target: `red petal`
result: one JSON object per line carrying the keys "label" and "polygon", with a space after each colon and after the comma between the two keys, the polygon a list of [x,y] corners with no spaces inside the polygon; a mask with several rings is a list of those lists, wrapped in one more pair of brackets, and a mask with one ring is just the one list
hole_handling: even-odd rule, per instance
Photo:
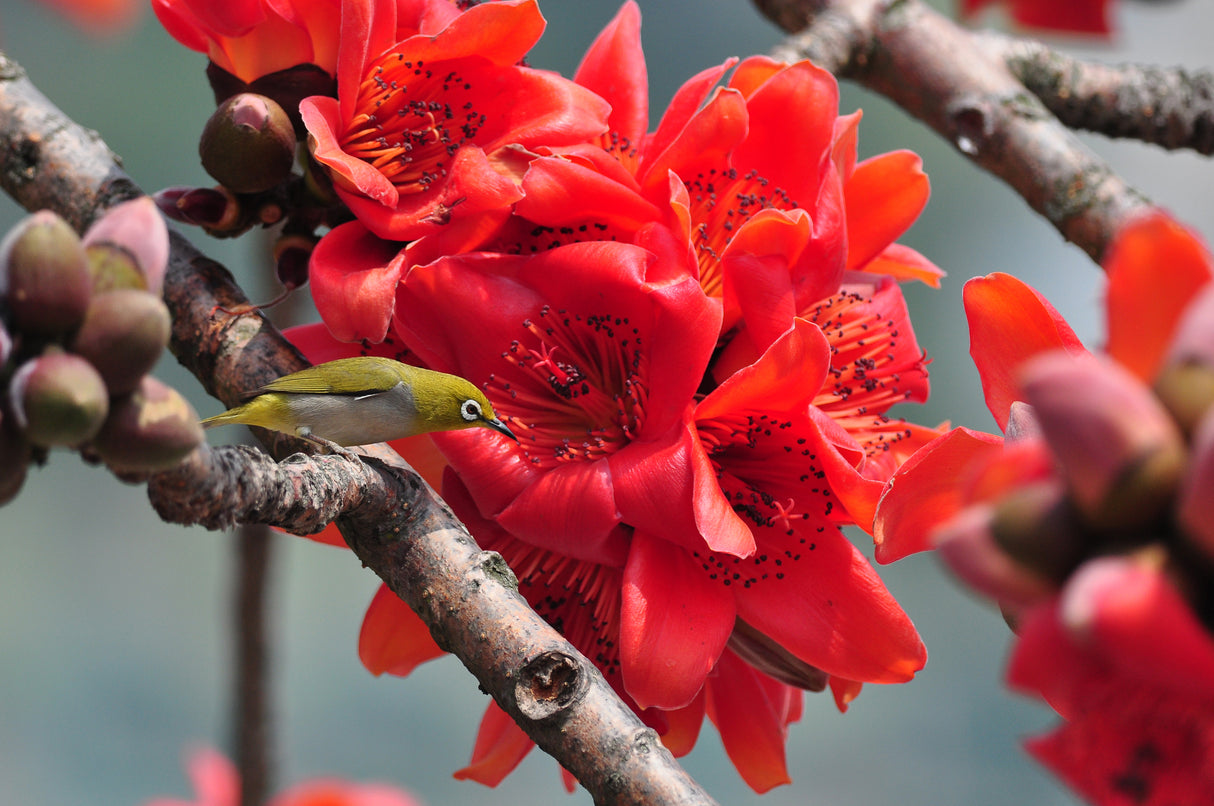
{"label": "red petal", "polygon": [[1015,0],[1011,5],[1011,12],[1014,20],[1024,26],[1033,28],[1091,34],[1109,34],[1111,30],[1107,15],[1108,0],[1069,0],[1065,3],[1054,0]]}
{"label": "red petal", "polygon": [[717,728],[728,756],[748,785],[757,792],[762,793],[782,784],[790,783],[785,756],[786,724],[790,707],[791,687],[778,683],[754,670],[736,657],[731,651],[722,653],[716,675],[708,679],[706,712]]}
{"label": "red petal", "polygon": [[683,708],[692,702],[720,655],[734,626],[734,598],[716,582],[712,581],[684,550],[661,538],[639,531],[634,534],[624,575],[622,591],[620,638],[621,670],[626,690],[639,707]]}
{"label": "red petal", "polygon": [[359,657],[365,667],[375,676],[385,673],[405,677],[422,663],[445,654],[434,641],[428,628],[412,610],[385,585],[381,584],[366,611],[359,636]]}
{"label": "red petal", "polygon": [[[672,133],[669,141],[656,135],[637,175],[646,191],[660,192],[666,189],[669,170],[680,176],[693,176],[699,172],[699,166],[706,165],[719,170],[721,166],[728,164],[727,156],[747,135],[748,118],[744,99],[737,91],[719,90],[703,107],[694,114],[680,130]],[[664,117],[661,126],[666,127],[667,121]],[[665,134],[661,128],[658,134]]]}
{"label": "red petal", "polygon": [[[834,76],[808,62],[800,62],[779,71],[748,95],[746,105],[750,123],[746,140],[733,152],[733,165],[740,170],[753,170],[803,204],[817,198],[824,170],[835,170],[830,158],[838,107],[838,87]],[[736,86],[748,64],[766,57],[751,57],[740,66],[730,86]]]}
{"label": "red petal", "polygon": [[1211,259],[1203,243],[1187,229],[1166,214],[1157,213],[1137,219],[1123,228],[1110,247],[1104,265],[1109,278],[1107,293],[1108,325],[1108,353],[1142,380],[1149,382],[1154,378],[1184,310],[1211,278]]}
{"label": "red petal", "polygon": [[455,778],[461,780],[472,780],[491,787],[496,786],[513,770],[536,745],[510,717],[491,701],[486,710],[479,729],[470,764],[454,773]]}
{"label": "red petal", "polygon": [[740,369],[728,377],[697,406],[696,419],[702,421],[746,412],[795,411],[804,409],[821,388],[830,364],[830,345],[818,327],[803,319],[790,320],[790,327],[752,364]]}
{"label": "red petal", "polygon": [[786,648],[800,659],[832,675],[864,682],[907,682],[926,663],[926,651],[914,627],[865,558],[836,528],[799,527],[802,521],[793,521],[792,536],[774,528],[757,527],[760,560],[764,555],[772,559],[764,568],[768,577],[744,588],[734,585],[739,617]]}
{"label": "red petal", "polygon": [[[676,92],[659,123],[656,131],[647,141],[637,173],[639,178],[652,172],[651,164],[663,154],[682,133],[692,119],[700,110],[705,98],[714,85],[737,60],[729,59],[721,65],[712,67],[698,73],[683,84]],[[745,119],[743,106],[742,129],[735,132],[731,140],[740,141],[745,135]],[[724,119],[729,122],[736,122],[734,117]]]}
{"label": "red petal", "polygon": [[863,687],[862,683],[835,676],[830,676],[829,685],[837,707],[841,714],[848,710],[850,703],[858,697]]}
{"label": "red petal", "polygon": [[[721,255],[720,264],[724,279],[724,302],[727,313],[721,329],[728,332],[741,318],[755,345],[766,347],[789,328],[797,311],[797,295],[793,283],[792,271],[811,238],[814,223],[803,209],[787,212],[769,209],[759,212],[739,228]],[[839,273],[824,278],[828,286],[818,297],[827,296],[837,288]]]}
{"label": "red petal", "polygon": [[664,711],[667,721],[667,730],[661,734],[662,743],[676,758],[684,756],[692,750],[697,740],[705,716],[706,688],[704,686],[689,705],[683,708]]}
{"label": "red petal", "polygon": [[971,338],[970,352],[981,377],[987,406],[1002,431],[1006,428],[1010,404],[1021,397],[1015,379],[1021,364],[1038,353],[1061,348],[1075,353],[1086,352],[1080,341],[1058,312],[1037,291],[1011,275],[995,273],[971,280],[965,284],[963,295]]}
{"label": "red petal", "polygon": [[611,131],[617,134],[634,147],[640,146],[648,130],[648,87],[646,67],[641,45],[640,33],[641,17],[639,8],[633,0],[628,0],[591,45],[573,77],[576,83],[596,93],[610,103],[612,109],[608,122]]}
{"label": "red petal", "polygon": [[336,339],[354,342],[361,341],[380,342],[384,340],[395,306],[396,288],[401,276],[405,257],[397,243],[382,240],[372,235],[359,222],[350,222],[334,229],[321,239],[312,254],[309,266],[310,289],[318,311]]}
{"label": "red petal", "polygon": [[847,266],[848,270],[866,269],[867,264],[878,256],[910,227],[925,207],[930,193],[928,177],[922,170],[922,159],[911,151],[896,151],[867,159],[856,166],[854,173],[844,186],[847,214],[848,257]]}
{"label": "red petal", "polygon": [[530,164],[523,183],[524,197],[516,206],[517,215],[549,226],[581,224],[589,220],[613,224],[627,230],[634,230],[649,222],[662,220],[662,212],[639,194],[635,188],[624,185],[588,167],[561,158],[540,158]]}
{"label": "red petal", "polygon": [[663,535],[669,541],[691,551],[707,549],[745,557],[754,552],[754,538],[745,522],[738,516],[722,493],[713,468],[693,428],[687,423],[675,425],[662,440],[632,445],[609,458],[611,473],[621,517],[628,525]]}
{"label": "red petal", "polygon": [[911,554],[931,548],[931,534],[936,527],[950,519],[968,503],[958,479],[976,463],[990,460],[1002,451],[1002,438],[964,428],[956,428],[915,453],[890,479],[880,500],[874,522],[875,559],[881,563],[889,563]]}

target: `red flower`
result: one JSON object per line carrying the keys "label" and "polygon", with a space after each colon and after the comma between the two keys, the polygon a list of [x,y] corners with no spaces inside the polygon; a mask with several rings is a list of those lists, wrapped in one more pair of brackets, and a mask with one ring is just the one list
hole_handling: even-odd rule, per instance
{"label": "red flower", "polygon": [[1210,339],[1210,313],[1214,308],[1214,262],[1196,238],[1167,216],[1153,213],[1126,226],[1110,247],[1107,270],[1108,358],[1087,354],[1056,311],[1030,287],[1004,274],[970,281],[965,294],[974,355],[992,413],[1009,435],[1008,443],[959,429],[924,448],[895,473],[876,514],[877,558],[884,561],[937,545],[952,569],[975,588],[999,600],[1021,627],[1009,677],[1013,686],[1042,695],[1068,722],[1051,734],[1028,744],[1030,751],[1096,804],[1195,804],[1205,802],[1214,784],[1214,641],[1208,627],[1209,560],[1214,548],[1207,540],[1210,469],[1214,464],[1214,343]]}
{"label": "red flower", "polygon": [[288,3],[269,0],[235,0],[221,4],[202,0],[152,0],[153,10],[166,30],[185,47],[207,54],[211,62],[245,82],[251,83],[264,76],[301,64],[313,64],[332,75],[335,71],[343,5],[348,13],[359,13],[358,8],[371,5],[371,0],[294,0]]}
{"label": "red flower", "polygon": [[[1108,16],[1109,0],[1068,0],[1061,2],[1054,0],[1006,0],[1012,19],[1021,25],[1029,28],[1087,34],[1108,35],[1111,31]],[[996,0],[962,0],[962,14],[971,17]]]}
{"label": "red flower", "polygon": [[398,40],[394,15],[375,3],[365,15],[343,17],[342,45],[337,68],[338,98],[311,97],[300,105],[313,156],[329,170],[341,198],[370,230],[387,239],[412,240],[465,216],[507,212],[509,205],[521,197],[515,149],[580,142],[604,129],[607,110],[600,99],[559,76],[516,65],[541,34],[544,22],[533,0],[476,5],[452,19],[441,29]]}
{"label": "red flower", "polygon": [[[266,806],[376,806],[416,806],[417,800],[398,789],[380,784],[355,784],[336,778],[318,778],[294,786],[270,798]],[[159,798],[148,801],[144,806],[240,806],[240,783],[237,770],[229,760],[216,751],[204,748],[192,753],[186,766],[197,797],[190,800]]]}

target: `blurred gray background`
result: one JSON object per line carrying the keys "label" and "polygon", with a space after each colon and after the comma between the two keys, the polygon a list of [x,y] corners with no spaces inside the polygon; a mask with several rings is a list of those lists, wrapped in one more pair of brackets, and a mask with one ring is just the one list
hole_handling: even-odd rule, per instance
{"label": "blurred gray background", "polygon": [[[160,524],[139,487],[126,486],[67,452],[54,452],[47,466],[33,471],[19,499],[0,511],[0,802],[9,806],[64,804],[131,806],[157,795],[188,795],[181,757],[191,744],[227,745],[231,536]],[[1054,723],[1049,710],[1005,692],[1000,681],[1009,636],[997,611],[963,593],[927,555],[880,569],[930,648],[930,663],[914,682],[901,687],[868,687],[846,715],[838,714],[828,696],[808,696],[805,718],[791,730],[787,750],[794,783],[759,798],[746,787],[726,759],[710,724],[685,765],[721,803],[1048,806],[1077,802],[1019,750],[1019,740]],[[348,553],[281,536],[272,581],[276,727],[282,784],[321,774],[390,781],[409,788],[428,804],[588,804],[587,793],[564,794],[556,764],[537,750],[495,791],[449,777],[468,758],[485,701],[473,678],[451,657],[429,664],[406,680],[370,677],[355,657],[356,635],[378,580]],[[993,431],[969,357],[960,288],[967,278],[998,270],[1016,273],[1041,289],[1091,347],[1103,340],[1101,272],[1003,186],[969,164],[936,136],[883,100],[843,84],[842,112],[862,108],[861,157],[903,147],[922,154],[934,191],[926,212],[905,240],[949,272],[942,291],[907,287],[918,337],[932,359],[933,400],[903,414],[931,425],[944,420]],[[196,139],[213,104],[203,74],[204,58],[175,44],[146,12],[137,30],[103,41],[87,39],[37,3],[1,0],[0,45],[69,116],[98,131],[148,191],[174,184],[209,184],[197,160]],[[641,0],[655,119],[684,78],[729,56],[765,53],[781,36],[744,1]],[[1060,47],[1098,61],[1136,60],[1209,69],[1214,10],[1202,0],[1155,5],[1119,4],[1114,44],[1060,41]],[[1214,232],[1210,163],[1192,155],[1089,136],[1087,141],[1134,185],[1206,234]],[[613,1],[541,0],[550,27],[529,63],[570,74],[587,44],[618,7]],[[218,243],[195,231],[194,242],[246,279],[252,297],[266,298],[259,238]],[[188,395],[203,415],[220,410],[169,357],[156,374]],[[0,200],[0,228],[7,229],[22,213],[6,197]]]}

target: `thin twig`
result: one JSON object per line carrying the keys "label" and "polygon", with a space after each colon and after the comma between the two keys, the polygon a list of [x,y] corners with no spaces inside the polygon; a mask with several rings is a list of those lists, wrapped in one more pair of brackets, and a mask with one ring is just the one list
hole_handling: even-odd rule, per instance
{"label": "thin twig", "polygon": [[1011,72],[997,50],[986,48],[982,37],[963,29],[917,0],[752,0],[762,12],[794,34],[772,54],[782,60],[808,58],[841,77],[853,80],[883,95],[929,125],[969,159],[1004,181],[1070,240],[1099,262],[1111,238],[1126,219],[1151,206],[1150,201],[1116,175],[1110,166],[1091,151]]}
{"label": "thin twig", "polygon": [[[338,523],[355,554],[421,615],[437,641],[475,674],[482,688],[546,751],[572,772],[600,804],[712,804],[712,799],[687,775],[651,731],[616,696],[597,669],[534,612],[517,592],[517,581],[497,553],[481,551],[445,505],[399,456],[382,444],[364,449],[371,458],[358,463],[339,456],[295,456],[280,465],[251,448],[198,449],[179,469],[157,476],[149,490],[159,503],[177,496],[189,503],[217,494],[212,525],[223,528],[237,521],[268,522],[257,509],[292,502],[294,515],[318,529],[325,519],[319,512],[331,503],[355,501]],[[99,138],[68,119],[31,85],[18,66],[0,53],[0,186],[29,210],[49,206],[80,230],[109,205],[140,193]],[[211,318],[216,305],[233,309],[247,301],[226,270],[174,235],[164,294],[174,318],[170,348],[213,394],[229,405],[267,380],[305,366],[301,357],[259,313]],[[280,435],[264,441],[280,457],[300,443]],[[302,486],[320,495],[320,501],[294,496]]]}

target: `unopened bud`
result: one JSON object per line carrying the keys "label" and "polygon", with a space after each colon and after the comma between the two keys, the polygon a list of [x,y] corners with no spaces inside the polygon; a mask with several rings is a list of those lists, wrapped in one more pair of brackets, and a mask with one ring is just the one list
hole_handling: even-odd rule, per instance
{"label": "unopened bud", "polygon": [[18,427],[31,442],[42,447],[77,446],[89,440],[99,431],[108,411],[108,392],[100,376],[88,361],[74,354],[54,352],[32,359],[18,369],[11,380],[10,393],[14,418]]}
{"label": "unopened bud", "polygon": [[1178,520],[1183,532],[1192,543],[1202,550],[1210,562],[1214,564],[1214,409],[1211,409],[1200,423],[1193,438],[1190,463],[1181,486],[1178,504]]}
{"label": "unopened bud", "polygon": [[12,230],[0,245],[0,297],[5,299],[16,329],[27,332],[54,335],[70,332],[78,326],[87,307],[91,290],[91,280],[84,251],[77,235],[65,221],[53,212],[44,210],[27,217]]}
{"label": "unopened bud", "polygon": [[32,451],[29,441],[17,431],[11,422],[11,418],[5,418],[0,414],[0,505],[7,503],[16,497],[22,486],[26,477]]}
{"label": "unopened bud", "polygon": [[109,467],[122,472],[153,472],[174,467],[203,441],[204,435],[196,413],[187,401],[174,389],[149,376],[144,376],[135,392],[115,400],[110,415],[93,441],[93,446],[99,456]]}
{"label": "unopened bud", "polygon": [[814,692],[825,690],[829,677],[827,673],[799,659],[776,641],[744,621],[738,618],[728,641],[728,647],[743,660],[760,671],[788,685]]}
{"label": "unopened bud", "polygon": [[995,539],[992,530],[994,511],[988,504],[978,504],[964,510],[933,533],[937,554],[953,573],[973,589],[1014,610],[1034,604],[1052,595],[1057,588],[1049,579],[1014,560]]}
{"label": "unopened bud", "polygon": [[1154,521],[1170,504],[1185,463],[1185,444],[1173,420],[1147,387],[1120,365],[1093,355],[1075,356],[1056,351],[1030,360],[1023,372],[1021,387],[1035,412],[1045,438],[1062,469],[1076,503],[1089,523],[1099,529],[1130,532]]}
{"label": "unopened bud", "polygon": [[1183,315],[1155,385],[1157,395],[1186,433],[1191,435],[1205,414],[1214,404],[1214,283],[1209,283],[1188,306]]}
{"label": "unopened bud", "polygon": [[145,196],[114,206],[89,228],[82,240],[93,276],[95,292],[120,288],[139,288],[159,295],[162,289],[169,251],[167,228],[154,200]]}
{"label": "unopened bud", "polygon": [[1060,481],[1051,480],[1029,485],[1008,492],[995,506],[990,528],[993,539],[1013,560],[1055,584],[1061,585],[1082,560],[1091,548],[1092,539],[1075,512]]}
{"label": "unopened bud", "polygon": [[72,346],[73,351],[87,359],[100,373],[111,395],[125,394],[135,389],[144,375],[151,371],[168,342],[171,325],[168,309],[160,298],[145,291],[121,289],[94,296]]}
{"label": "unopened bud", "polygon": [[295,135],[291,122],[281,107],[269,98],[252,93],[241,93],[226,100],[209,119],[203,131],[199,147],[204,169],[221,184],[237,193],[257,193],[271,189],[287,179],[291,172],[295,156]]}

